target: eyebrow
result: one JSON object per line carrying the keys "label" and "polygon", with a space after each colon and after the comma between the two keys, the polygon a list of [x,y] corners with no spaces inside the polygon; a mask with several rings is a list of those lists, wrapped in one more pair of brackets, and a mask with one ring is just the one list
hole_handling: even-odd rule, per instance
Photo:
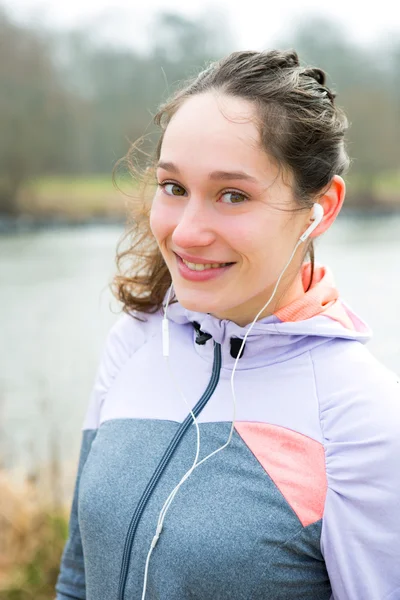
{"label": "eyebrow", "polygon": [[[231,172],[227,171],[214,171],[209,174],[209,179],[214,181],[221,180],[245,180],[250,181],[256,183],[260,182],[254,177],[242,171]],[[179,168],[175,164],[171,162],[167,162],[159,161],[155,168],[161,168],[168,171],[173,172],[180,175]]]}

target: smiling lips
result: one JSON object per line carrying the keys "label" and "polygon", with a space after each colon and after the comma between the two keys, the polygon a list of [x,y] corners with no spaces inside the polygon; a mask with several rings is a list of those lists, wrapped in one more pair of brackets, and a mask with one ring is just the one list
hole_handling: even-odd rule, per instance
{"label": "smiling lips", "polygon": [[212,269],[219,268],[227,266],[232,263],[205,263],[207,264],[189,262],[182,258],[183,263],[191,270],[202,271],[206,269]]}
{"label": "smiling lips", "polygon": [[192,281],[205,281],[217,277],[223,273],[234,264],[230,262],[222,263],[215,262],[211,263],[205,262],[205,259],[196,258],[196,260],[201,262],[192,262],[175,253],[177,258],[179,271],[181,276]]}

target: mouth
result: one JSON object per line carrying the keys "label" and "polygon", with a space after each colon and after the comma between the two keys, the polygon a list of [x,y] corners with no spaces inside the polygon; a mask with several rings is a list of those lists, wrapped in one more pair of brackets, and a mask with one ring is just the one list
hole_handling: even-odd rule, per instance
{"label": "mouth", "polygon": [[230,262],[214,262],[206,263],[204,259],[198,259],[204,262],[192,262],[175,253],[178,264],[178,269],[181,276],[189,281],[202,282],[210,280],[220,276],[229,270],[236,263]]}
{"label": "mouth", "polygon": [[197,271],[203,271],[209,269],[216,269],[226,267],[231,265],[235,263],[228,262],[224,263],[198,263],[190,262],[184,259],[178,255],[179,257],[182,261],[190,270]]}

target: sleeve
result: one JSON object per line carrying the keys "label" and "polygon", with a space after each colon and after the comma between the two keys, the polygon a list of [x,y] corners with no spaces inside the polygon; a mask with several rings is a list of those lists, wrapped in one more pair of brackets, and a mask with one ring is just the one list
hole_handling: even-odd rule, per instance
{"label": "sleeve", "polygon": [[[321,546],[332,588],[332,600],[400,600],[400,386],[398,377],[374,359],[363,363],[350,365],[348,378],[335,385],[335,390],[327,394],[321,407],[321,421],[325,443],[328,488],[322,525]],[[332,376],[324,372],[315,383],[324,389],[324,381]]]}
{"label": "sleeve", "polygon": [[85,564],[84,553],[79,524],[78,504],[80,479],[93,442],[96,436],[101,419],[101,409],[107,394],[121,368],[135,350],[133,342],[137,345],[143,342],[143,335],[138,335],[138,328],[131,316],[123,315],[112,328],[107,338],[97,372],[90,400],[83,427],[83,433],[78,468],[69,523],[69,534],[63,553],[56,588],[57,595],[56,600],[86,600]]}
{"label": "sleeve", "polygon": [[66,543],[61,561],[60,571],[56,586],[57,600],[69,600],[72,598],[78,600],[86,600],[86,593],[84,559],[78,519],[78,505],[79,485],[81,474],[87,458],[89,454],[92,443],[98,430],[84,430],[83,433],[80,455],[69,524],[69,535]]}

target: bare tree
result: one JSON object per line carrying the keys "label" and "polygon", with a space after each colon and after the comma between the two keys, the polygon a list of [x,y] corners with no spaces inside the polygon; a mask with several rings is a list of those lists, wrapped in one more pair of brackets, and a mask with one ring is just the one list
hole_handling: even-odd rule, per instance
{"label": "bare tree", "polygon": [[0,189],[0,212],[13,213],[17,211],[16,199],[19,188],[27,178],[40,171],[47,160],[51,160],[54,148],[53,124],[59,121],[66,103],[65,93],[58,82],[55,68],[51,61],[51,52],[47,42],[37,32],[16,25],[9,20],[4,13],[0,13]]}

